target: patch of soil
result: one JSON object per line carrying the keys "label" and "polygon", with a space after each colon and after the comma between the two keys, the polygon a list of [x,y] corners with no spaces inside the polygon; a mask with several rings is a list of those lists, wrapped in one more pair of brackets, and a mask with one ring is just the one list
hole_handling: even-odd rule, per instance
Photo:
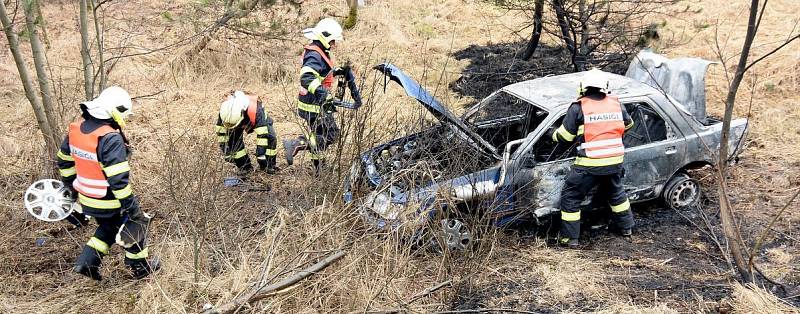
{"label": "patch of soil", "polygon": [[[469,60],[469,64],[465,68],[461,77],[450,85],[451,89],[461,95],[481,99],[500,88],[510,84],[550,75],[556,75],[574,72],[570,54],[568,50],[558,46],[551,46],[540,44],[533,56],[528,60],[523,60],[519,57],[523,52],[527,43],[526,41],[509,43],[502,43],[484,46],[472,45],[453,54],[457,60]],[[622,74],[626,71],[629,60],[622,58],[623,61],[605,65],[602,69],[613,73]]]}

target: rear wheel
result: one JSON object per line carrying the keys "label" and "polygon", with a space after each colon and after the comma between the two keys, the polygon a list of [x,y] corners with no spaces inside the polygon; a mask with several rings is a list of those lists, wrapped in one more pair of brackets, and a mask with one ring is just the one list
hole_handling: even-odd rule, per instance
{"label": "rear wheel", "polygon": [[667,206],[673,209],[684,209],[696,207],[699,203],[702,195],[702,191],[698,182],[684,173],[677,173],[666,184],[663,194],[663,198]]}

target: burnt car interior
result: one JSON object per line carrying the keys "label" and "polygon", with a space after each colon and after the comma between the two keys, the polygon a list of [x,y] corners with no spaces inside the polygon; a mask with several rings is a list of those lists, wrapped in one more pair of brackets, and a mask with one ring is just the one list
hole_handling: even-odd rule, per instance
{"label": "burnt car interior", "polygon": [[[634,122],[634,127],[628,130],[623,137],[623,144],[628,148],[651,143],[667,139],[667,128],[664,119],[653,109],[646,103],[639,102],[623,104]],[[576,156],[576,149],[577,145],[574,143],[557,143],[547,136],[541,136],[535,145],[533,151],[534,160],[538,163],[558,160]],[[549,129],[554,130],[560,126],[564,118],[563,114]]]}
{"label": "burnt car interior", "polygon": [[499,150],[504,149],[506,144],[511,141],[523,138],[530,132],[536,129],[541,122],[547,117],[547,111],[532,105],[531,104],[505,92],[499,92],[491,99],[474,113],[466,119],[467,124],[471,126],[473,130],[493,146]]}
{"label": "burnt car interior", "polygon": [[625,104],[626,109],[634,122],[634,126],[626,132],[623,138],[623,144],[627,147],[634,147],[651,143],[667,139],[667,128],[666,123],[662,117],[652,108],[646,103],[636,102],[638,103],[629,103]]}

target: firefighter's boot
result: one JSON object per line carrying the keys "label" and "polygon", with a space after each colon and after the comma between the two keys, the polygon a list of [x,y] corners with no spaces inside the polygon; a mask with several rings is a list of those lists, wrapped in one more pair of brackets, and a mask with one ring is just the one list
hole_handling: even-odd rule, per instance
{"label": "firefighter's boot", "polygon": [[559,241],[559,245],[566,248],[571,249],[578,249],[580,245],[579,240],[577,239],[564,238],[560,238]]}
{"label": "firefighter's boot", "polygon": [[265,169],[265,170],[267,174],[276,174],[280,169],[276,164],[276,160],[275,156],[270,156],[272,157],[267,157],[267,165]]}
{"label": "firefighter's boot", "polygon": [[285,157],[287,161],[287,165],[292,165],[294,156],[300,151],[303,150],[308,149],[308,142],[305,136],[302,135],[297,138],[289,140],[282,140],[285,151]]}
{"label": "firefighter's boot", "polygon": [[321,168],[323,167],[323,161],[319,159],[315,159],[313,160],[314,172],[314,177],[319,177],[321,172]]}
{"label": "firefighter's boot", "polygon": [[76,266],[74,267],[74,271],[82,275],[86,276],[90,278],[98,281],[102,280],[100,273],[100,268],[102,260],[102,254],[86,244],[83,249],[76,262]]}
{"label": "firefighter's boot", "polygon": [[130,259],[126,257],[125,263],[131,270],[131,274],[134,279],[142,279],[159,270],[160,268],[160,261],[157,257],[149,260],[147,258],[135,259]]}

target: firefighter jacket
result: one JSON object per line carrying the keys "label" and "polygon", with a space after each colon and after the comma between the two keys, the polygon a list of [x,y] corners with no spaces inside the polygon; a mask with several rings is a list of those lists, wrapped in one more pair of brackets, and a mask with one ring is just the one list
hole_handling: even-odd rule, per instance
{"label": "firefighter jacket", "polygon": [[561,126],[553,134],[553,141],[560,142],[579,142],[575,163],[577,167],[585,168],[598,175],[616,172],[620,170],[624,159],[624,146],[622,142],[622,138],[625,131],[633,127],[634,122],[615,96],[606,96],[601,94],[581,97],[569,107]]}
{"label": "firefighter jacket", "polygon": [[298,111],[313,114],[319,114],[322,110],[322,106],[334,96],[331,92],[334,76],[334,64],[329,52],[323,46],[320,42],[315,41],[304,47],[304,53],[302,57],[302,67],[300,70],[300,85],[298,97]]}
{"label": "firefighter jacket", "polygon": [[250,96],[251,100],[243,120],[234,129],[226,129],[222,123],[222,119],[218,116],[215,128],[220,149],[228,160],[236,160],[247,156],[247,151],[243,144],[244,134],[256,133],[256,154],[259,164],[262,168],[267,166],[267,157],[272,157],[276,156],[277,152],[275,145],[277,138],[275,134],[271,131],[273,122],[264,109],[262,102],[258,101],[256,96]]}
{"label": "firefighter jacket", "polygon": [[95,217],[106,218],[113,216],[121,212],[138,209],[138,202],[132,192],[129,182],[129,152],[125,138],[118,128],[114,128],[112,121],[99,120],[85,114],[83,118],[70,124],[67,135],[63,141],[57,154],[57,164],[65,186],[71,187],[74,196],[81,205],[84,214]]}

